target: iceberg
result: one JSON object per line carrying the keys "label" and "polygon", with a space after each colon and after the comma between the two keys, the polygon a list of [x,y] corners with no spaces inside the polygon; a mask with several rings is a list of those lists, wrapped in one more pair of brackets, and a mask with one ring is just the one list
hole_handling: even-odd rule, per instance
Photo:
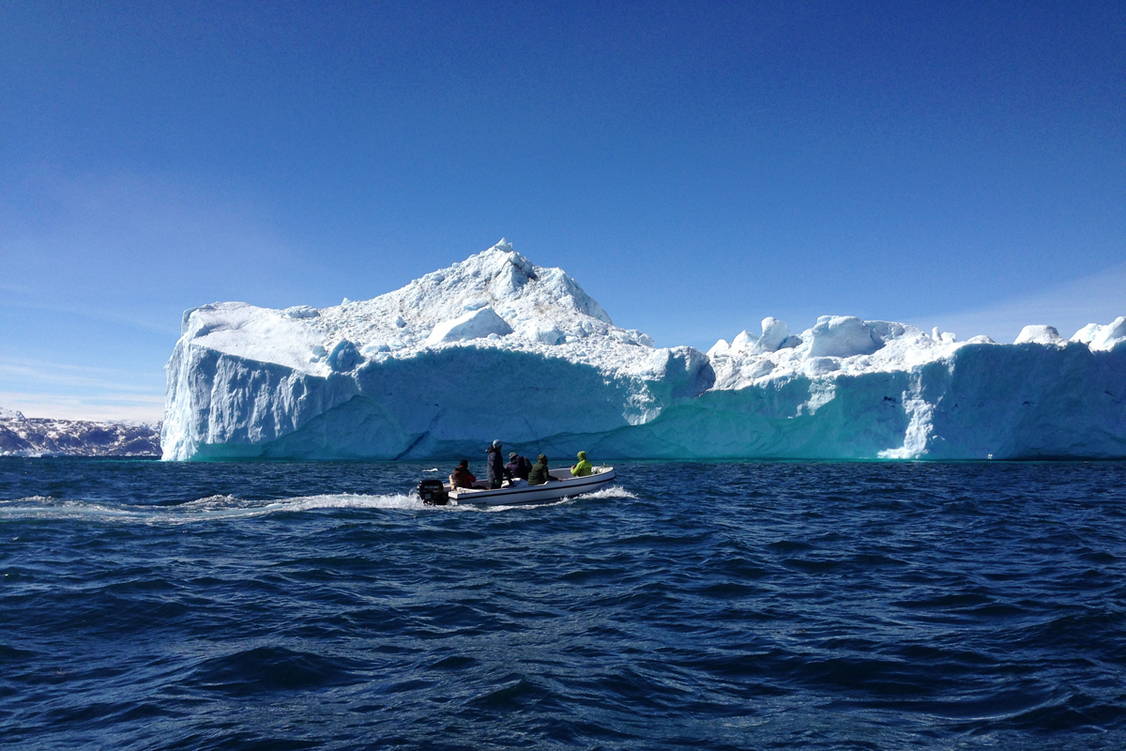
{"label": "iceberg", "polygon": [[643,332],[622,328],[562,269],[536,266],[502,239],[497,245],[378,297],[320,309],[302,305],[275,311],[241,302],[217,302],[187,311],[167,368],[166,407],[160,442],[167,460],[247,458],[382,459],[476,456],[494,437],[527,451],[568,457],[580,448],[602,457],[659,458],[958,459],[1056,457],[1126,458],[1126,315],[1106,324],[1088,324],[1068,340],[1048,325],[1027,326],[1013,344],[999,344],[981,335],[961,342],[952,333],[848,316],[823,316],[799,335],[775,317],[762,320],[758,335],[745,330],[703,353],[689,346],[659,348]]}

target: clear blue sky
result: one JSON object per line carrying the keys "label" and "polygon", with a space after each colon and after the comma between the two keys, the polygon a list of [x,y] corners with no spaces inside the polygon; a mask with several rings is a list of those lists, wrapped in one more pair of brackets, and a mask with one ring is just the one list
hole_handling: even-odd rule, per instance
{"label": "clear blue sky", "polygon": [[773,314],[800,331],[822,313],[852,314],[1009,338],[1023,322],[1055,324],[1067,335],[1080,325],[1126,313],[1126,6],[1121,2],[674,2],[367,2],[93,3],[0,1],[0,404],[34,415],[159,415],[165,362],[177,335],[181,310],[215,300],[238,299],[269,306],[322,305],[375,296],[507,237],[537,264],[564,267],[622,325],[647,331],[662,345],[709,345]]}

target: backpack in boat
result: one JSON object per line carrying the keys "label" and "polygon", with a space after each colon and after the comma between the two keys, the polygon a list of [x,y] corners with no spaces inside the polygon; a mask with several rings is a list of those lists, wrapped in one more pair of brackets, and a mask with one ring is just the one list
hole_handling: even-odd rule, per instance
{"label": "backpack in boat", "polygon": [[449,499],[448,494],[441,480],[435,479],[424,479],[418,483],[417,491],[420,498],[424,504],[431,505],[447,505]]}

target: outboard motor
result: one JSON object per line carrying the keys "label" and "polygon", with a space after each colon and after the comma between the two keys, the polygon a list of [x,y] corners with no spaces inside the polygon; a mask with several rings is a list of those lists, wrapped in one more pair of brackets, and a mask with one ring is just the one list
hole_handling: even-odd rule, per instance
{"label": "outboard motor", "polygon": [[417,488],[418,495],[425,505],[447,505],[449,501],[448,494],[442,481],[438,479],[424,479],[419,482]]}

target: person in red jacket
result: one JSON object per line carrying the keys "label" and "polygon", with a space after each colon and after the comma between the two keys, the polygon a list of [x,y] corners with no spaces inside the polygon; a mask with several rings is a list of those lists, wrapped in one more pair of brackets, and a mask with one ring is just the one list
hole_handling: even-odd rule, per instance
{"label": "person in red jacket", "polygon": [[475,476],[468,470],[468,460],[463,459],[453,471],[450,476],[450,485],[453,490],[460,487],[466,488],[470,488],[474,487],[477,481]]}

